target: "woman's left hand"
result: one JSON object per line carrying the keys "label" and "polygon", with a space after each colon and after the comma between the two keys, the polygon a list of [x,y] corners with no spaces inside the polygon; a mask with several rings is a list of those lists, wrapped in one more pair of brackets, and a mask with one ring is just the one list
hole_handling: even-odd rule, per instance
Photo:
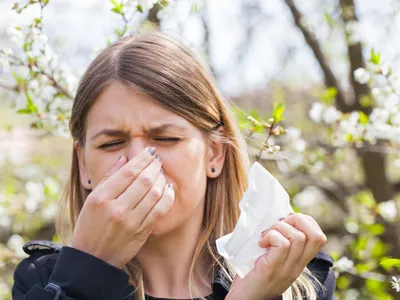
{"label": "woman's left hand", "polygon": [[228,300],[236,300],[243,299],[250,300],[273,299],[283,294],[299,276],[307,265],[316,255],[326,242],[327,238],[315,220],[310,216],[299,213],[293,213],[264,232],[258,245],[263,248],[269,248],[268,253],[264,254],[256,261],[254,269],[247,274],[244,278],[240,278],[237,274],[234,279],[229,292],[226,298]]}

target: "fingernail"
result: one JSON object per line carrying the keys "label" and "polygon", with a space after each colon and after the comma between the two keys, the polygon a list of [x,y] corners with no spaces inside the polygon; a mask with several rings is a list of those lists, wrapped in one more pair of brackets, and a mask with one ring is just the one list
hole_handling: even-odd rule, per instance
{"label": "fingernail", "polygon": [[282,217],[277,220],[280,221],[281,221],[285,219],[285,217]]}
{"label": "fingernail", "polygon": [[173,184],[169,183],[167,186],[168,189],[173,190]]}
{"label": "fingernail", "polygon": [[155,155],[156,151],[156,148],[154,147],[150,147],[152,148],[148,148],[148,152],[152,155]]}
{"label": "fingernail", "polygon": [[119,156],[119,157],[117,161],[118,162],[121,160],[122,156]]}
{"label": "fingernail", "polygon": [[154,157],[157,159],[161,162],[162,160],[159,154],[158,154]]}
{"label": "fingernail", "polygon": [[267,228],[266,230],[265,230],[261,233],[261,237],[265,237],[264,236],[268,230]]}

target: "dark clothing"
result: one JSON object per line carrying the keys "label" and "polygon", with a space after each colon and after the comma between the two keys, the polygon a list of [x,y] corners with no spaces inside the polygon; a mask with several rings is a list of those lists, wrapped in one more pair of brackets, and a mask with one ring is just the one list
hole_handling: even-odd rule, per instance
{"label": "dark clothing", "polygon": [[[14,285],[12,291],[12,300],[124,300],[134,300],[133,287],[128,285],[128,275],[122,270],[115,267],[96,257],[73,248],[46,241],[34,241],[26,244],[23,249],[30,256],[20,262],[14,274]],[[333,262],[332,258],[324,252],[321,252],[307,265],[313,274],[323,285],[324,289],[319,291],[318,299],[329,300],[334,299],[335,278],[331,268]],[[229,289],[230,284],[223,276],[219,271],[212,285],[213,293],[206,298],[217,300],[225,299]],[[147,296],[148,300],[160,299]]]}

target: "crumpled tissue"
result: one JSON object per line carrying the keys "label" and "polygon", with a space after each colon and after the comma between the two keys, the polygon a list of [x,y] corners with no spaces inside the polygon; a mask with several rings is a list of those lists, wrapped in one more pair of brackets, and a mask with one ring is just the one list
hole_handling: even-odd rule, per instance
{"label": "crumpled tissue", "polygon": [[290,199],[288,194],[277,180],[264,168],[259,163],[255,162],[249,170],[248,183],[248,187],[239,203],[241,213],[233,232],[218,239],[216,242],[217,249],[220,255],[224,257],[239,276],[243,277],[254,268],[255,262],[260,256],[267,253],[269,249],[264,249],[258,246],[258,243],[261,238],[261,233],[279,221],[279,219],[285,217],[293,210],[290,205]]}

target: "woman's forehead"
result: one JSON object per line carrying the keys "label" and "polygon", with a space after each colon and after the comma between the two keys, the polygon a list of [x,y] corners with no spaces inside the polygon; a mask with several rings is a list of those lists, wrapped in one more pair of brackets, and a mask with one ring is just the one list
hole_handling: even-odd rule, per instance
{"label": "woman's forehead", "polygon": [[146,97],[121,86],[113,84],[107,87],[97,98],[87,117],[87,121],[86,125],[88,133],[95,134],[94,131],[98,132],[104,129],[110,129],[125,130],[131,128],[135,128],[143,132],[157,129],[172,130],[180,129],[182,130],[191,128],[191,124],[184,118],[172,112]]}

